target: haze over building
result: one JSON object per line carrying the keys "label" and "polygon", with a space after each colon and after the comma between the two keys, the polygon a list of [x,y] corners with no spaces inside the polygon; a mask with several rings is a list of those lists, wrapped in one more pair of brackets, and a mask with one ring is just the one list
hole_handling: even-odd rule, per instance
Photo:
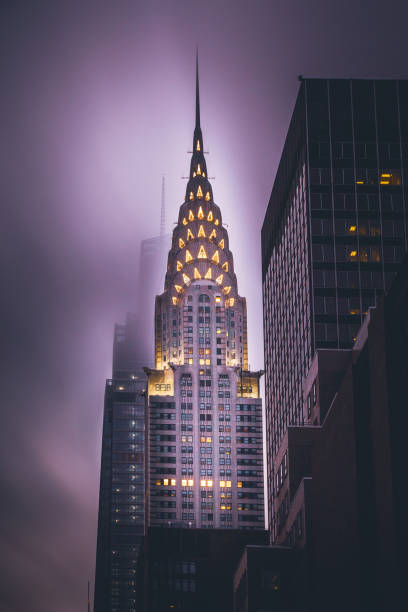
{"label": "haze over building", "polygon": [[170,239],[165,233],[165,197],[163,176],[162,188],[160,235],[142,242],[141,247],[138,299],[135,312],[127,314],[125,324],[115,324],[113,346],[112,379],[106,380],[104,408],[99,507],[94,607],[95,612],[131,612],[137,609],[137,591],[136,570],[145,524],[145,394],[147,379],[143,367],[150,363],[153,352],[153,326],[152,315],[155,293],[159,290],[165,268],[165,259]]}
{"label": "haze over building", "polygon": [[148,522],[149,526],[264,528],[261,400],[259,396],[259,379],[262,372],[248,372],[246,300],[239,295],[232,254],[229,249],[228,233],[223,223],[220,209],[213,199],[212,187],[208,178],[200,120],[198,69],[197,63],[196,86],[196,108],[192,158],[184,202],[180,208],[178,222],[174,229],[165,280],[164,292],[156,297],[155,314],[155,369],[148,369],[148,400],[147,426],[148,457],[147,468]]}

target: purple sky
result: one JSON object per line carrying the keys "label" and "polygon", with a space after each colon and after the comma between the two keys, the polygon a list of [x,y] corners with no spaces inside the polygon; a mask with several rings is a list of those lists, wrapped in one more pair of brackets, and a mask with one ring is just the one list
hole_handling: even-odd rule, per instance
{"label": "purple sky", "polygon": [[248,299],[250,365],[256,369],[263,365],[260,251],[260,230],[298,88],[297,76],[368,77],[406,77],[408,9],[404,1],[276,0],[166,0],[77,2],[8,0],[2,3],[1,30],[1,189],[2,215],[0,248],[3,272],[1,326],[3,333],[1,479],[1,612],[72,612],[86,609],[87,580],[94,570],[104,379],[110,375],[113,324],[136,304],[139,240],[159,233],[161,174],[166,173],[168,230],[173,227],[186,185],[182,178],[188,171],[194,119],[194,53],[198,43],[200,55],[201,117],[209,174],[213,177],[214,197],[228,226],[240,293]]}

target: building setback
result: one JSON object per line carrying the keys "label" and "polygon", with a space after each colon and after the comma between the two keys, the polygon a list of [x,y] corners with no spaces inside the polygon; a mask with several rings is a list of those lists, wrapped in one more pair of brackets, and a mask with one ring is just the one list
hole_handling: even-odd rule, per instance
{"label": "building setback", "polygon": [[173,232],[171,249],[169,253],[164,292],[156,298],[155,315],[155,369],[148,369],[147,456],[148,526],[264,529],[262,433],[262,414],[258,380],[263,372],[248,372],[246,300],[239,295],[232,254],[220,209],[214,201],[212,189],[208,177],[200,119],[198,72],[197,67],[196,86],[196,119],[193,142],[193,151],[184,203],[180,207],[178,222]]}
{"label": "building setback", "polygon": [[267,441],[269,514],[273,542],[276,532],[274,503],[275,489],[274,460],[288,426],[304,424],[302,385],[316,349],[348,349],[352,347],[364,316],[390,285],[407,250],[408,92],[408,81],[338,80],[302,79],[299,92],[262,230],[263,301],[264,305],[266,436]]}

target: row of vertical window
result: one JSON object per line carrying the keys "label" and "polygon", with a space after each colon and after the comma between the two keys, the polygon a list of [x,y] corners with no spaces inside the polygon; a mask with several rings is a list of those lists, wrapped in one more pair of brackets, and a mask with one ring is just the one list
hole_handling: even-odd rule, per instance
{"label": "row of vertical window", "polygon": [[325,167],[323,168],[310,168],[310,180],[312,185],[328,185],[332,183],[336,185],[355,185],[360,186],[365,185],[396,186],[401,186],[401,174],[399,169],[388,169],[380,170],[368,168],[357,168],[354,172],[354,168],[332,168]]}
{"label": "row of vertical window", "polygon": [[[311,206],[312,210],[330,210],[334,207],[335,210],[355,210],[357,205],[358,211],[364,211],[379,210],[380,202],[378,193],[372,194],[358,193],[356,198],[355,193],[334,193],[332,201],[331,193],[311,193]],[[381,193],[381,208],[383,212],[401,212],[403,209],[403,196],[399,193]]]}
{"label": "row of vertical window", "polygon": [[[380,218],[370,219],[360,219],[358,224],[355,217],[351,216],[347,218],[334,218],[334,231],[337,236],[355,236],[371,238],[375,238],[382,235],[385,238],[402,238],[404,235],[404,227],[399,220],[383,219],[381,229]],[[333,234],[333,220],[330,218],[314,218],[312,220],[312,232],[314,236],[328,236]]]}
{"label": "row of vertical window", "polygon": [[[378,154],[381,159],[400,159],[402,153],[402,157],[408,159],[408,142],[401,143],[397,142],[351,142],[353,141],[339,142],[337,141],[332,143],[332,154],[333,158],[342,159],[353,159],[354,155],[357,158],[377,159],[377,146],[378,148]],[[330,158],[330,142],[310,142],[310,157]]]}

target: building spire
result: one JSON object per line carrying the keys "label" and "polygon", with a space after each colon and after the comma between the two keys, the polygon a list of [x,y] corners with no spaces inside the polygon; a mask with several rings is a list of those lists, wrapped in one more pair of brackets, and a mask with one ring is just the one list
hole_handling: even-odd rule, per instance
{"label": "building spire", "polygon": [[162,175],[162,179],[161,200],[161,210],[160,229],[160,235],[162,238],[165,234],[165,175]]}
{"label": "building spire", "polygon": [[198,48],[197,46],[196,53],[196,109],[195,126],[196,128],[200,128],[200,110],[199,89],[199,80],[198,59]]}

